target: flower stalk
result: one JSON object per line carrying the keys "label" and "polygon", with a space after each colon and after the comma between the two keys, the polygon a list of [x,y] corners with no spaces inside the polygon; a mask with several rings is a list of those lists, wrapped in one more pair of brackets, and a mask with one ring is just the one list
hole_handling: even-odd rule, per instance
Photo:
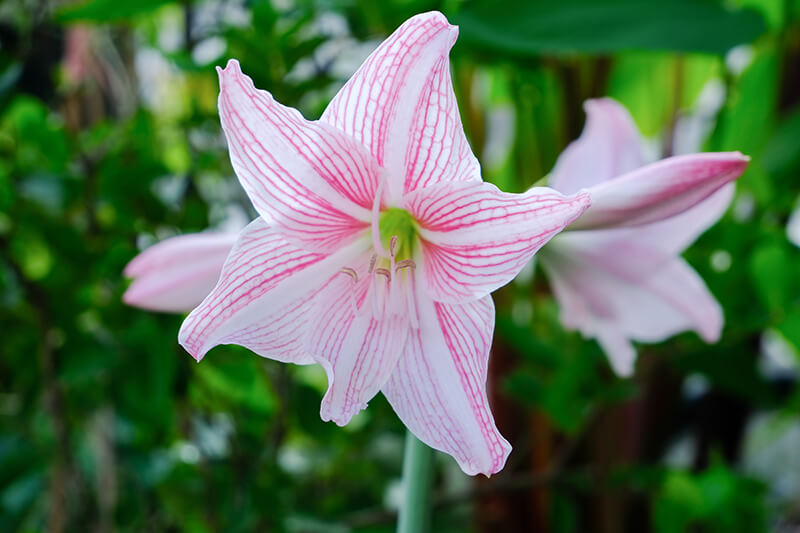
{"label": "flower stalk", "polygon": [[407,430],[403,466],[403,487],[404,495],[399,513],[397,533],[427,533],[430,529],[430,500],[433,476],[433,463],[434,451],[415,437],[411,432]]}

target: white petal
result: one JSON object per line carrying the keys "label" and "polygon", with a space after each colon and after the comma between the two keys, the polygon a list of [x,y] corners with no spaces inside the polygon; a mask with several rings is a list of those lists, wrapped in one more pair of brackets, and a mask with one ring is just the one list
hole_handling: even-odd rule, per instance
{"label": "white petal", "polygon": [[446,180],[463,180],[480,179],[478,162],[472,153],[464,135],[450,78],[448,54],[458,34],[457,28],[450,25],[441,13],[431,12],[415,16],[404,23],[377,48],[331,102],[321,119],[347,133],[362,143],[388,172],[388,198],[395,204],[403,192]]}
{"label": "white petal", "polygon": [[488,476],[501,470],[511,450],[510,445],[498,431],[489,407],[486,391],[487,367],[494,320],[494,306],[490,296],[465,304],[435,304],[421,293],[419,300],[420,328],[412,330],[406,352],[398,361],[397,366],[383,392],[402,421],[422,442],[454,457],[464,472],[470,475],[482,473]]}
{"label": "white petal", "polygon": [[588,194],[566,197],[551,189],[534,188],[522,194],[503,193],[492,184],[481,182],[460,183],[450,182],[414,191],[406,197],[406,208],[416,217],[422,242],[422,257],[425,282],[434,300],[456,302],[480,298],[511,281],[539,248],[582,213],[589,204]]}
{"label": "white petal", "polygon": [[574,193],[598,184],[637,168],[644,164],[639,132],[628,110],[613,99],[604,98],[585,101],[584,106],[586,114],[586,123],[581,136],[567,147],[559,157],[549,179],[549,185],[555,189],[566,194]]}
{"label": "white petal", "polygon": [[671,157],[643,167],[590,188],[592,206],[570,226],[571,230],[607,228],[639,225],[660,221],[681,213],[710,197],[713,193],[740,176],[749,162],[749,158],[737,152],[724,153],[705,153]]}
{"label": "white petal", "polygon": [[129,305],[156,311],[179,312],[188,311],[200,303],[211,291],[219,278],[224,262],[237,237],[237,233],[201,233],[178,236],[168,239],[148,248],[134,258],[125,268],[125,276],[135,278],[123,296],[123,301]]}
{"label": "white petal", "polygon": [[199,360],[216,344],[232,343],[244,345],[263,356],[283,361],[308,363],[313,360],[304,351],[304,337],[308,329],[308,302],[336,276],[342,267],[363,253],[368,244],[366,240],[357,242],[330,256],[302,250],[291,244],[259,218],[245,228],[227,259],[218,283],[212,292],[184,321],[179,334],[179,341],[192,356]]}
{"label": "white petal", "polygon": [[313,326],[310,332],[307,349],[324,368],[328,376],[329,386],[321,407],[321,417],[325,420],[332,420],[339,425],[346,425],[385,384],[394,369],[398,358],[404,349],[409,331],[409,318],[406,312],[396,313],[390,301],[388,282],[383,276],[369,276],[366,267],[368,259],[364,258],[357,272],[359,280],[355,281],[347,274],[334,279],[315,301],[315,311],[310,321]]}
{"label": "white petal", "polygon": [[232,164],[241,183],[259,214],[288,239],[305,248],[329,253],[352,241],[367,224],[377,188],[379,168],[373,157],[356,141],[327,124],[307,121],[296,110],[279,105],[267,91],[256,90],[251,79],[241,72],[238,62],[231,60],[225,70],[219,70],[221,89],[219,100],[220,117],[228,142]]}

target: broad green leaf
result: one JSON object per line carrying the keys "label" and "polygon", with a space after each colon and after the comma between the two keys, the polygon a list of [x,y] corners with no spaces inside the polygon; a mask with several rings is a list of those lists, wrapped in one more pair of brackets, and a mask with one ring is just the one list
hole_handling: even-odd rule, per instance
{"label": "broad green leaf", "polygon": [[702,0],[614,0],[603,2],[592,0],[563,0],[557,3],[541,0],[513,0],[501,3],[484,0],[470,4],[453,17],[455,23],[460,25],[462,41],[473,46],[520,56],[527,56],[545,53],[569,53],[573,52],[606,53],[624,50],[658,50],[691,51],[722,54],[736,45],[753,41],[765,31],[765,23],[758,12],[747,10],[731,10],[720,3]]}

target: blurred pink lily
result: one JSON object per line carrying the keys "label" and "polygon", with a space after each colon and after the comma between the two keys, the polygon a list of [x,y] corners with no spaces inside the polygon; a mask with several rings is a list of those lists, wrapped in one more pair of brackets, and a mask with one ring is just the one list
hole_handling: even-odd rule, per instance
{"label": "blurred pink lily", "polygon": [[217,282],[225,260],[237,238],[237,233],[208,233],[190,234],[169,238],[148,248],[134,258],[125,268],[124,275],[134,280],[123,295],[123,300],[126,304],[148,310],[171,312],[186,312],[197,306],[211,291]]}
{"label": "blurred pink lily", "polygon": [[498,472],[504,464],[511,447],[496,428],[484,388],[495,312],[490,292],[509,282],[544,243],[583,212],[590,200],[584,193],[568,197],[547,188],[535,188],[523,194],[506,194],[481,179],[479,166],[464,135],[450,78],[448,55],[458,33],[439,12],[412,17],[378,47],[332,101],[319,121],[307,121],[296,110],[279,105],[268,92],[257,90],[234,59],[220,73],[219,109],[234,169],[260,217],[242,231],[211,294],[185,319],[178,340],[199,361],[215,344],[241,344],[265,357],[298,364],[320,363],[328,374],[328,390],[321,405],[321,417],[343,426],[381,390],[406,426],[424,443],[452,455],[467,474]]}
{"label": "blurred pink lily", "polygon": [[704,153],[672,157],[645,165],[639,133],[628,111],[613,99],[586,101],[587,122],[581,137],[570,145],[559,158],[549,178],[552,187],[566,194],[586,187],[592,196],[592,205],[568,230],[555,238],[539,256],[560,306],[561,321],[565,327],[579,330],[583,335],[597,339],[618,375],[630,375],[633,370],[636,353],[631,341],[658,342],[681,331],[694,330],[707,342],[717,342],[723,325],[722,309],[697,274],[679,255],[724,213],[733,195],[733,182],[744,170],[750,158],[738,153]]}

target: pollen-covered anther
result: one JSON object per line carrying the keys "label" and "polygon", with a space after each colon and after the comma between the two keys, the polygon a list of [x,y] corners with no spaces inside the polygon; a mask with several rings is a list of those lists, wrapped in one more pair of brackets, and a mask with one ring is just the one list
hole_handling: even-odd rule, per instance
{"label": "pollen-covered anther", "polygon": [[373,254],[370,259],[368,270],[368,273],[372,274],[374,270],[376,265],[377,259],[377,255]]}
{"label": "pollen-covered anther", "polygon": [[374,273],[377,275],[379,274],[384,276],[388,279],[386,280],[391,280],[391,274],[390,270],[382,267],[381,267],[374,269]]}
{"label": "pollen-covered anther", "polygon": [[396,235],[392,236],[390,240],[389,249],[391,257],[394,257],[397,245],[398,238]]}
{"label": "pollen-covered anther", "polygon": [[397,272],[402,269],[406,268],[410,268],[414,271],[416,269],[416,265],[414,261],[410,259],[408,259],[397,262],[395,266],[395,272]]}

